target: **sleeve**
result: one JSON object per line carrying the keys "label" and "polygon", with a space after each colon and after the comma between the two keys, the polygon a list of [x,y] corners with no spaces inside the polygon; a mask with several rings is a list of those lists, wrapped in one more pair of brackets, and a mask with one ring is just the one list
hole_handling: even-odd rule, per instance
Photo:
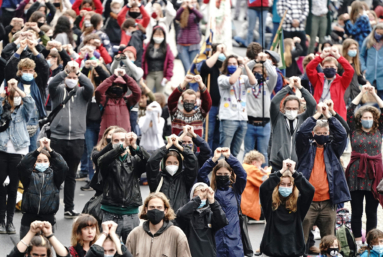
{"label": "sleeve", "polygon": [[303,51],[303,49],[301,45],[301,44],[296,42],[295,45],[296,49],[293,51],[291,51],[292,59],[294,59],[302,55]]}
{"label": "sleeve", "polygon": [[247,180],[247,174],[240,162],[239,162],[237,158],[232,155],[230,155],[230,157],[225,159],[227,162],[233,170],[236,175],[236,181],[234,186],[237,194],[238,193],[240,195],[242,194],[246,186]]}
{"label": "sleeve", "polygon": [[5,75],[5,80],[7,81],[13,78],[16,78],[16,73],[18,70],[18,68],[17,67],[20,60],[20,58],[17,54],[17,57],[16,54],[13,54],[10,58],[6,64],[4,71]]}
{"label": "sleeve", "polygon": [[104,106],[106,100],[106,96],[105,94],[107,90],[111,85],[112,85],[113,81],[118,77],[114,74],[112,75],[101,83],[96,89],[95,92],[95,96],[97,103],[102,104],[100,105]]}
{"label": "sleeve", "polygon": [[103,155],[113,149],[112,145],[110,142],[109,144],[99,151],[95,148],[93,150],[91,156],[92,161],[97,165],[98,165],[98,159]]}
{"label": "sleeve", "polygon": [[7,256],[8,257],[24,257],[26,254],[26,252],[22,253],[18,250],[17,245],[15,245],[13,249],[11,251]]}
{"label": "sleeve", "polygon": [[136,174],[137,178],[140,178],[143,173],[145,173],[145,168],[147,164],[147,162],[150,156],[149,155],[144,148],[138,146],[137,149],[135,149],[131,146],[129,146],[129,149],[133,157],[135,162],[134,165],[134,173]]}
{"label": "sleeve", "polygon": [[36,150],[34,151],[29,153],[21,159],[20,163],[17,166],[17,171],[19,174],[20,181],[22,182],[24,188],[27,188],[30,182],[30,177],[33,171],[37,158],[40,153]]}
{"label": "sleeve", "polygon": [[91,81],[85,75],[80,73],[81,74],[77,77],[79,78],[79,83],[82,88],[83,86],[83,96],[86,101],[88,101],[92,98],[94,90],[94,87]]}
{"label": "sleeve", "polygon": [[50,82],[48,86],[49,92],[49,94],[52,96],[50,97],[54,97],[59,90],[59,86],[64,80],[67,75],[64,70],[55,76],[53,78]]}
{"label": "sleeve", "polygon": [[200,12],[195,8],[194,8],[190,10],[190,12],[195,14],[196,18],[195,22],[198,23],[199,23],[199,22],[203,17],[202,13]]}
{"label": "sleeve", "polygon": [[309,117],[314,115],[315,113],[317,104],[314,98],[308,90],[304,88],[301,89],[302,97],[305,99],[306,103],[306,111],[302,114],[301,114],[304,120],[305,120]]}
{"label": "sleeve", "polygon": [[191,255],[189,246],[187,237],[185,235],[182,230],[179,230],[178,234],[177,243],[176,250],[177,248],[177,255],[175,256],[192,257]]}
{"label": "sleeve", "polygon": [[162,160],[167,153],[168,151],[165,146],[164,146],[160,148],[154,153],[152,155],[149,159],[146,166],[146,170],[148,182],[149,184],[150,192],[155,192],[158,186],[161,177],[160,172],[160,164]]}
{"label": "sleeve", "polygon": [[289,93],[291,89],[289,86],[285,86],[275,95],[271,101],[270,108],[270,118],[273,124],[278,120],[278,116],[280,115],[280,103],[285,96]]}
{"label": "sleeve", "polygon": [[98,74],[101,81],[103,81],[107,79],[110,75],[108,72],[99,65],[99,67],[98,65],[95,69]]}
{"label": "sleeve", "polygon": [[151,121],[154,126],[153,115],[153,113],[147,111],[145,116],[139,118],[138,124],[141,131],[144,137],[149,130],[150,128],[150,123]]}
{"label": "sleeve", "polygon": [[100,0],[93,0],[93,2],[95,6],[95,12],[102,15],[103,13],[103,6]]}
{"label": "sleeve", "polygon": [[279,171],[275,171],[277,172],[272,173],[266,181],[264,181],[260,187],[260,200],[263,212],[266,219],[271,216],[270,215],[272,210],[272,195],[275,188],[280,182],[281,173]]}
{"label": "sleeve", "polygon": [[26,14],[26,19],[24,20],[29,21],[30,17],[32,14],[33,13],[39,9],[41,4],[39,4],[41,3],[37,1],[31,5]]}
{"label": "sleeve", "polygon": [[228,220],[225,213],[222,209],[218,201],[215,200],[213,204],[210,204],[210,207],[213,214],[212,217],[211,224],[212,222],[212,227],[214,231],[217,231],[222,228],[229,224]]}
{"label": "sleeve", "polygon": [[200,151],[197,158],[198,160],[199,167],[202,167],[205,162],[210,158],[212,151],[210,148],[209,144],[202,138],[198,135],[197,134],[195,138],[192,138],[194,144],[198,147],[199,147]]}
{"label": "sleeve", "polygon": [[169,82],[173,76],[174,61],[174,57],[172,52],[168,44],[167,48],[167,52],[166,54],[168,58],[167,64],[167,68],[165,72],[164,76]]}
{"label": "sleeve", "polygon": [[35,107],[35,103],[34,99],[30,96],[25,96],[27,97],[22,98],[23,103],[24,103],[20,108],[20,109],[22,112],[24,118],[27,123],[33,115],[33,111]]}
{"label": "sleeve", "polygon": [[303,223],[303,221],[310,207],[313,197],[314,197],[315,189],[300,172],[296,171],[293,175],[294,181],[295,184],[298,189],[300,194],[298,200],[298,206],[300,214],[301,219]]}
{"label": "sleeve", "polygon": [[59,54],[63,62],[63,67],[66,67],[67,63],[71,61],[71,58],[65,50],[61,50],[63,51],[59,52]]}
{"label": "sleeve", "polygon": [[[132,77],[137,81],[139,81],[143,76],[143,72],[142,68],[138,67],[133,63],[129,61],[127,60],[129,59],[124,59],[121,61],[125,64],[126,68],[125,66],[126,73],[131,74]],[[113,63],[117,63],[118,65],[118,61],[114,61]],[[115,67],[114,69],[113,67],[113,73],[114,71]]]}
{"label": "sleeve", "polygon": [[213,69],[214,68],[210,68],[206,63],[206,60],[205,60],[203,61],[202,62],[201,68],[200,70],[200,74],[202,78],[206,78],[207,80],[208,75],[212,73]]}
{"label": "sleeve", "polygon": [[175,8],[174,8],[172,3],[169,0],[166,5],[165,11],[166,13],[165,17],[166,19],[166,25],[169,26],[173,21],[176,16],[176,12]]}
{"label": "sleeve", "polygon": [[[103,45],[100,45],[97,50],[98,50],[100,54],[104,60],[105,64],[108,64],[112,62],[112,58],[111,57],[110,52],[112,52],[112,48],[110,44],[110,42],[108,45],[104,45],[104,41],[105,42],[109,41],[104,38]],[[110,48],[109,49],[108,51],[106,47]]]}
{"label": "sleeve", "polygon": [[178,209],[176,213],[176,219],[177,225],[180,220],[180,224],[185,225],[188,223],[184,221],[186,220],[190,220],[192,218],[194,211],[196,211],[200,204],[201,204],[201,200],[199,196],[196,196],[183,206]]}
{"label": "sleeve", "polygon": [[342,125],[335,117],[331,117],[328,121],[330,129],[330,132],[332,136],[332,146],[333,150],[337,155],[338,159],[342,155],[345,148],[346,148],[347,142],[347,134],[346,130]]}
{"label": "sleeve", "polygon": [[346,121],[337,113],[336,114],[334,117],[335,118],[340,122],[345,129],[348,135],[349,133],[350,135],[350,129]]}
{"label": "sleeve", "polygon": [[322,63],[323,59],[319,56],[318,56],[311,61],[311,63],[310,61],[306,67],[306,73],[309,79],[309,80],[314,88],[320,79],[316,67],[317,69],[318,64]]}
{"label": "sleeve", "polygon": [[72,9],[77,13],[75,14],[80,15],[80,9],[79,9],[82,2],[82,0],[75,0],[75,1],[72,6]]}
{"label": "sleeve", "polygon": [[182,156],[183,155],[184,156],[183,165],[184,166],[183,173],[184,181],[189,191],[193,185],[196,179],[198,172],[198,164],[197,159],[194,153],[190,150],[186,148],[183,148]]}
{"label": "sleeve", "polygon": [[117,19],[117,21],[120,27],[121,27],[126,18],[126,15],[130,8],[126,6],[125,5],[119,13]]}
{"label": "sleeve", "polygon": [[369,35],[371,31],[371,27],[369,19],[367,15],[362,15],[356,20],[355,24],[352,24],[351,20],[346,21],[344,26],[345,34],[349,35],[348,36],[352,35],[351,36],[355,37],[359,35],[363,35],[363,38],[365,38]]}
{"label": "sleeve", "polygon": [[213,163],[212,158],[209,158],[200,169],[198,173],[197,180],[198,182],[202,182],[210,186],[210,184],[209,175],[212,170],[218,163],[219,162],[214,162]]}
{"label": "sleeve", "polygon": [[50,75],[49,65],[48,64],[41,54],[38,55],[33,57],[34,60],[36,64],[35,70],[38,75],[35,79],[35,81],[41,91],[42,92],[46,92],[47,85]]}
{"label": "sleeve", "polygon": [[64,181],[67,173],[69,169],[67,164],[66,162],[60,154],[54,151],[52,151],[50,152],[51,158],[50,163],[53,171],[54,173],[54,182],[57,188],[59,189],[61,185]]}
{"label": "sleeve", "polygon": [[347,109],[347,121],[349,128],[351,132],[351,133],[356,130],[355,117],[354,118],[355,112],[355,110],[357,106],[355,104],[351,103],[349,107]]}
{"label": "sleeve", "polygon": [[265,173],[264,173],[254,166],[251,166],[251,168],[246,170],[247,174],[247,182],[254,186],[259,188],[263,182],[263,177],[267,174]]}
{"label": "sleeve", "polygon": [[124,78],[127,83],[128,88],[132,91],[132,95],[131,93],[127,98],[127,102],[128,101],[130,106],[133,107],[139,100],[141,96],[141,90],[134,79],[125,74],[124,77]]}
{"label": "sleeve", "polygon": [[302,157],[308,150],[310,145],[310,138],[312,137],[312,133],[313,129],[316,125],[316,119],[312,117],[309,117],[303,122],[299,128],[296,133],[296,137],[295,141],[296,147],[296,153],[298,157]]}
{"label": "sleeve", "polygon": [[49,9],[49,14],[47,16],[47,23],[49,26],[52,21],[56,13],[56,9],[53,4],[49,1],[46,1],[45,3],[47,8]]}
{"label": "sleeve", "polygon": [[270,60],[267,60],[264,64],[264,66],[269,77],[269,79],[267,83],[267,86],[269,90],[269,92],[273,92],[273,91],[275,87],[277,82],[278,76],[276,69],[272,64]]}
{"label": "sleeve", "polygon": [[212,105],[212,100],[210,94],[207,89],[206,87],[205,90],[206,91],[201,92],[201,108],[203,116],[206,117],[206,116],[210,110]]}
{"label": "sleeve", "polygon": [[183,91],[180,86],[176,88],[169,97],[168,100],[168,108],[171,116],[174,115],[178,108],[178,103],[179,99],[182,94]]}
{"label": "sleeve", "polygon": [[[361,70],[362,74],[365,70],[366,72],[367,66],[367,50],[368,52],[367,45],[367,40],[366,38],[363,42],[360,52],[360,58]],[[372,82],[371,80],[370,84]]]}
{"label": "sleeve", "polygon": [[344,71],[343,75],[341,77],[341,84],[345,90],[346,89],[349,87],[349,86],[351,82],[355,71],[354,70],[354,69],[346,59],[342,56],[341,55],[338,59],[338,61],[341,65],[343,67]]}
{"label": "sleeve", "polygon": [[228,89],[233,85],[229,83],[231,82],[229,81],[230,77],[224,75],[220,75],[218,78],[218,86],[224,89]]}
{"label": "sleeve", "polygon": [[150,21],[150,17],[148,13],[146,11],[143,5],[141,5],[140,8],[139,7],[142,17],[142,25],[145,29],[147,27]]}
{"label": "sleeve", "polygon": [[111,150],[110,151],[106,153],[98,159],[98,166],[99,166],[102,177],[104,180],[108,177],[109,171],[108,166],[120,155],[126,150],[121,146]]}

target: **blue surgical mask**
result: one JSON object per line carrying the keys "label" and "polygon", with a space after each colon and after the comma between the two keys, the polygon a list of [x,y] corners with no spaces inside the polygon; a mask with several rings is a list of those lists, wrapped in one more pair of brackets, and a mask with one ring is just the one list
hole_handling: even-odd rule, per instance
{"label": "blue surgical mask", "polygon": [[218,60],[222,62],[226,60],[226,56],[222,53],[220,53],[218,57]]}
{"label": "blue surgical mask", "polygon": [[227,68],[229,74],[233,74],[237,69],[237,66],[235,65],[229,65]]}
{"label": "blue surgical mask", "polygon": [[373,125],[373,120],[365,120],[361,119],[361,123],[364,128],[368,129],[372,127]]}
{"label": "blue surgical mask", "polygon": [[374,251],[380,254],[382,254],[383,252],[383,245],[374,245],[373,248]]}
{"label": "blue surgical mask", "polygon": [[206,204],[206,198],[205,200],[201,200],[201,204],[199,205],[198,209],[203,208]]}
{"label": "blue surgical mask", "polygon": [[50,60],[47,60],[47,64],[49,65],[49,69],[52,65],[51,63]]}
{"label": "blue surgical mask", "polygon": [[28,73],[24,73],[22,74],[22,78],[24,81],[28,81],[28,82],[33,80],[34,78],[33,74],[34,75],[35,74]]}
{"label": "blue surgical mask", "polygon": [[375,38],[378,42],[382,39],[383,35],[378,34],[375,30],[374,38],[375,36]]}
{"label": "blue surgical mask", "polygon": [[45,172],[45,170],[49,167],[49,163],[37,163],[35,167],[35,169],[39,171],[40,172]]}
{"label": "blue surgical mask", "polygon": [[278,191],[279,191],[280,194],[284,197],[288,197],[292,192],[292,187],[282,187],[280,186]]}
{"label": "blue surgical mask", "polygon": [[357,50],[348,50],[348,54],[347,52],[348,56],[353,57],[355,57],[357,54]]}

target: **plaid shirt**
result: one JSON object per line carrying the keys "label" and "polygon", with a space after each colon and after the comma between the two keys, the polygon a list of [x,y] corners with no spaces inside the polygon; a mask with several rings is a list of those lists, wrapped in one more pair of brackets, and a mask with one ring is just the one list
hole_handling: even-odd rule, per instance
{"label": "plaid shirt", "polygon": [[[279,0],[277,4],[277,12],[282,18],[286,10],[288,10],[286,16],[285,20],[283,24],[283,30],[290,31],[304,31],[305,29],[305,21],[309,13],[309,5],[308,0]],[[293,28],[292,23],[294,19],[298,20],[299,21],[299,25],[298,27],[294,27]]]}

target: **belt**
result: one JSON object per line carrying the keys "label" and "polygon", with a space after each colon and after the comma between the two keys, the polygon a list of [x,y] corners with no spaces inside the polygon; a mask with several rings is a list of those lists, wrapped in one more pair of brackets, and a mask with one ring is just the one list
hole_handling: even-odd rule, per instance
{"label": "belt", "polygon": [[247,123],[255,126],[262,126],[266,125],[269,121],[249,121],[248,119]]}

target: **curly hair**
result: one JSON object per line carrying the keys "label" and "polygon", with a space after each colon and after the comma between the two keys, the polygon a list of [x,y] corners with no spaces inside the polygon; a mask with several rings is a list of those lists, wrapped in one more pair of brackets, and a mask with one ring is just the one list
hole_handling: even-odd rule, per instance
{"label": "curly hair", "polygon": [[373,117],[373,125],[370,132],[375,133],[379,126],[379,122],[380,112],[376,107],[365,105],[367,106],[363,106],[356,111],[354,120],[355,122],[356,131],[358,132],[362,132],[362,128],[361,119],[363,115],[365,112],[369,112],[372,113]]}
{"label": "curly hair", "polygon": [[259,53],[262,52],[262,47],[259,43],[253,42],[249,44],[246,51],[246,57],[247,57],[251,60],[252,60],[256,59]]}
{"label": "curly hair", "polygon": [[164,205],[164,209],[167,210],[167,213],[165,214],[164,221],[170,221],[175,219],[177,217],[176,216],[173,209],[172,209],[170,205],[169,200],[163,193],[159,192],[157,193],[152,193],[145,199],[139,218],[141,219],[148,220],[147,214],[147,210],[150,200],[155,199],[160,199],[163,201]]}
{"label": "curly hair", "polygon": [[[22,74],[22,69],[34,69],[36,68],[36,64],[33,60],[28,58],[24,58],[23,60],[22,58],[18,64],[18,70],[16,74],[17,76],[21,76]],[[35,79],[37,77],[37,73],[35,71],[34,76]]]}
{"label": "curly hair", "polygon": [[71,28],[71,24],[69,18],[65,16],[60,16],[57,21],[56,25],[54,28],[53,34],[53,38],[57,38],[55,37],[60,33],[66,33],[67,36],[69,40],[70,44],[74,46],[73,32]]}
{"label": "curly hair", "polygon": [[286,172],[285,171],[280,179],[282,181],[283,178],[290,178],[291,183],[293,183],[293,192],[287,198],[281,199],[280,192],[279,194],[279,189],[280,183],[277,185],[273,191],[272,196],[272,210],[275,211],[278,209],[281,204],[284,204],[286,209],[290,211],[295,212],[297,211],[297,203],[299,195],[299,191],[294,182],[294,178],[292,176],[291,172],[287,171]]}
{"label": "curly hair", "polygon": [[236,176],[231,167],[224,159],[220,159],[222,160],[219,160],[217,165],[213,168],[212,172],[211,183],[211,187],[214,191],[215,190],[217,189],[216,178],[216,174],[219,169],[223,168],[227,169],[230,173],[230,186],[232,186],[236,181]]}
{"label": "curly hair", "polygon": [[262,163],[265,162],[265,158],[263,154],[255,150],[253,150],[249,152],[245,155],[243,162],[247,164],[251,164],[253,160],[254,161],[261,161]]}
{"label": "curly hair", "polygon": [[[320,246],[319,246],[321,254],[324,255],[326,255],[326,251],[332,246],[335,240],[337,240],[337,237],[333,235],[328,235],[324,237],[323,237],[320,243]],[[339,253],[341,251],[341,247],[338,241],[338,249]]]}

